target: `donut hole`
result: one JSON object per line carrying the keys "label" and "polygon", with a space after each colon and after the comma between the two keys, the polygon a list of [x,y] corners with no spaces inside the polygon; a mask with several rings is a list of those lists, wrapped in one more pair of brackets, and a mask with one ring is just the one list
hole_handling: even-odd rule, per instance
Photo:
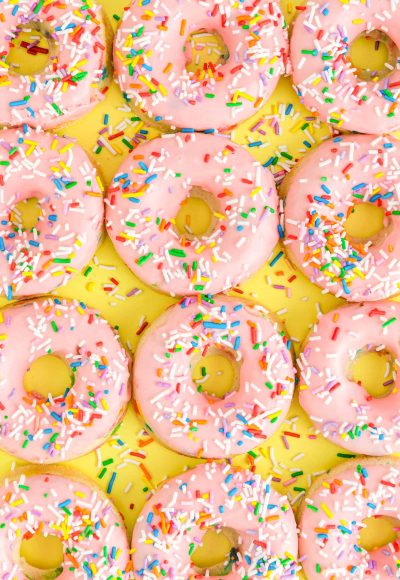
{"label": "donut hole", "polygon": [[199,76],[199,80],[207,79],[211,77],[218,81],[218,76],[215,78],[215,69],[226,63],[229,58],[229,51],[221,35],[215,30],[210,31],[204,28],[202,28],[191,33],[187,38],[183,47],[186,63],[186,70],[190,73]]}
{"label": "donut hole", "polygon": [[27,393],[41,399],[55,398],[64,396],[73,384],[73,377],[71,369],[65,360],[59,356],[51,354],[47,354],[36,359],[25,372],[23,379],[23,385]]}
{"label": "donut hole", "polygon": [[388,219],[385,215],[384,209],[371,203],[359,203],[352,206],[348,213],[344,226],[345,231],[349,239],[356,243],[363,243],[370,242],[376,244],[381,242],[384,232],[388,230],[390,224]]}
{"label": "donut hole", "polygon": [[218,529],[211,528],[206,531],[193,551],[191,555],[191,561],[197,573],[207,576],[224,576],[229,574],[232,569],[232,565],[237,561],[238,547],[238,534],[234,529],[227,527],[223,527]]}
{"label": "donut hole", "polygon": [[397,368],[395,360],[391,352],[385,349],[374,350],[370,348],[365,348],[358,352],[354,360],[350,366],[349,378],[361,386],[368,394],[371,398],[384,398],[389,396],[392,392],[395,386]]}
{"label": "donut hole", "polygon": [[182,202],[179,210],[175,218],[175,229],[179,236],[189,240],[198,239],[210,236],[215,230],[218,219],[216,215],[219,209],[217,201],[213,194],[198,186],[191,187],[189,196]]}
{"label": "donut hole", "polygon": [[36,227],[42,216],[42,210],[38,198],[34,197],[31,197],[18,202],[11,211],[10,216],[10,223],[19,231],[31,231]]}
{"label": "donut hole", "polygon": [[374,550],[391,544],[400,537],[400,520],[384,516],[377,515],[364,519],[362,523],[363,527],[360,529],[359,544],[363,549],[369,552]]}
{"label": "donut hole", "polygon": [[238,390],[239,386],[239,366],[233,355],[230,351],[219,348],[210,348],[205,356],[195,360],[192,366],[192,379],[197,388],[198,392],[217,398],[223,399],[231,393]]}
{"label": "donut hole", "polygon": [[53,40],[51,30],[47,28],[44,23],[33,21],[17,28],[10,43],[9,50],[7,55],[6,62],[9,66],[9,71],[14,74],[26,76],[27,75],[37,75],[43,72],[49,65],[55,51],[55,44]]}
{"label": "donut hole", "polygon": [[365,31],[356,37],[351,44],[348,54],[348,58],[354,67],[356,75],[362,80],[376,82],[387,77],[396,69],[399,52],[397,46],[389,36],[382,31],[377,30],[373,30],[369,32]]}
{"label": "donut hole", "polygon": [[38,533],[27,539],[23,539],[20,546],[19,560],[19,564],[24,574],[27,578],[44,579],[56,578],[63,573],[64,551],[62,542],[59,537],[52,535],[45,535]]}

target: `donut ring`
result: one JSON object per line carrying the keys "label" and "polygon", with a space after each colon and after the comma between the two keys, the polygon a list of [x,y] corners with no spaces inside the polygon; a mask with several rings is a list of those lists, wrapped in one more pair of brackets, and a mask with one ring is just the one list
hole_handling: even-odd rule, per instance
{"label": "donut ring", "polygon": [[356,460],[347,461],[315,480],[300,507],[300,528],[299,547],[300,557],[307,579],[312,580],[339,578],[375,578],[381,580],[398,577],[398,539],[386,546],[366,551],[360,544],[360,531],[365,525],[364,520],[373,517],[386,517],[391,520],[400,519],[400,461],[395,458],[361,458]]}
{"label": "donut ring", "polygon": [[[37,467],[27,467],[11,473],[0,486],[0,519],[2,523],[0,530],[0,574],[2,578],[12,578],[16,580],[24,580],[28,578],[59,578],[63,580],[78,578],[95,578],[101,580],[127,578],[131,566],[128,541],[124,524],[121,516],[108,497],[88,479],[76,474],[66,467],[52,467],[50,471]],[[37,534],[54,536],[61,540],[64,557],[62,565],[54,570],[44,570],[31,566],[20,553],[22,541],[30,539]]]}
{"label": "donut ring", "polygon": [[[254,114],[272,94],[280,77],[285,71],[287,56],[287,33],[279,2],[273,0],[262,4],[248,0],[238,3],[228,0],[216,4],[213,0],[194,3],[190,0],[155,0],[150,6],[140,0],[134,0],[125,14],[115,38],[114,51],[114,64],[119,85],[128,99],[147,110],[150,116],[171,126],[196,130],[219,129],[234,125]],[[226,50],[219,64],[206,63],[204,68],[189,72],[186,67],[191,60],[191,35],[200,36],[211,31],[223,40]]]}
{"label": "donut ring", "polygon": [[[293,74],[293,79],[300,97],[308,108],[317,112],[321,118],[342,130],[356,131],[362,133],[382,134],[392,132],[400,127],[400,110],[398,104],[400,93],[400,66],[398,58],[400,43],[398,9],[397,4],[387,0],[372,0],[367,3],[360,0],[345,3],[340,0],[332,0],[328,8],[322,0],[312,0],[295,21],[290,45]],[[351,42],[364,33],[378,34],[383,32],[390,37],[388,44],[389,60],[385,69],[385,79],[379,70],[371,80],[357,74],[357,69],[348,58]]]}
{"label": "donut ring", "polygon": [[[135,399],[139,410],[156,435],[170,447],[184,454],[208,458],[220,458],[249,451],[272,435],[284,419],[289,409],[293,393],[295,372],[290,351],[290,344],[277,321],[262,306],[254,306],[225,296],[221,297],[185,298],[181,303],[171,307],[156,320],[143,336],[135,353],[134,377]],[[233,390],[221,399],[201,392],[201,386],[192,377],[193,366],[207,354],[220,354],[230,359],[236,374]]]}
{"label": "donut ring", "polygon": [[[278,199],[272,175],[253,159],[247,151],[223,137],[200,134],[187,135],[177,134],[162,137],[143,144],[123,162],[109,189],[106,204],[106,226],[117,251],[128,266],[148,284],[157,289],[175,295],[206,293],[214,294],[233,286],[256,271],[267,260],[278,240]],[[204,199],[212,211],[212,218],[209,229],[201,236],[192,236],[189,229],[183,236],[176,230],[174,219],[181,206],[190,197],[199,197]]]}
{"label": "donut ring", "polygon": [[375,304],[356,304],[339,308],[320,317],[305,343],[298,362],[301,372],[300,403],[311,418],[317,428],[326,437],[335,443],[355,453],[370,455],[385,455],[400,451],[400,425],[398,415],[400,392],[398,387],[399,377],[395,378],[395,383],[389,380],[386,397],[374,398],[354,380],[354,364],[358,357],[367,352],[380,352],[389,365],[393,356],[395,375],[400,357],[399,337],[400,333],[400,304],[386,301]]}
{"label": "donut ring", "polygon": [[[317,112],[321,118],[342,130],[379,134],[390,133],[400,127],[400,111],[397,100],[400,95],[400,65],[398,61],[398,50],[400,45],[398,6],[389,0],[373,0],[367,4],[360,0],[345,4],[339,0],[332,0],[328,8],[323,0],[312,0],[295,21],[290,44],[290,50],[293,72],[293,79],[300,97],[308,108]],[[385,79],[378,76],[372,80],[357,76],[357,70],[348,57],[351,43],[361,34],[376,31],[385,32],[396,46],[397,55],[393,53],[393,48],[390,42],[388,47],[390,57]]]}
{"label": "donut ring", "polygon": [[[73,273],[78,272],[88,263],[95,251],[102,232],[104,210],[101,183],[95,168],[82,148],[72,140],[38,131],[30,130],[26,127],[0,131],[0,294],[11,300],[14,296],[27,296],[49,292],[68,281]],[[16,203],[35,197],[40,207],[40,212],[37,224],[30,230],[24,229],[15,212]]]}
{"label": "donut ring", "polygon": [[[48,297],[31,302],[23,302],[0,311],[0,382],[1,386],[0,405],[0,447],[7,452],[32,463],[52,463],[81,456],[100,446],[123,418],[130,396],[129,359],[117,336],[105,320],[81,302]],[[23,384],[24,373],[35,359],[50,353],[60,358],[71,368],[71,387],[61,396],[44,398],[36,392],[27,393]]]}
{"label": "donut ring", "polygon": [[[243,578],[269,578],[273,579],[297,577],[297,537],[296,524],[292,510],[285,496],[278,494],[271,486],[271,478],[266,479],[248,470],[238,470],[229,465],[210,463],[197,467],[167,482],[150,497],[140,515],[135,526],[132,541],[134,578],[152,580],[162,575],[176,580],[199,579],[224,576],[227,580],[239,580]],[[210,529],[220,531],[232,542],[232,548],[229,560],[206,571],[196,568],[191,561],[191,556],[196,546],[201,544],[203,535]]]}
{"label": "donut ring", "polygon": [[[45,129],[50,129],[74,120],[90,111],[95,105],[104,99],[107,87],[104,82],[107,75],[106,29],[101,6],[92,0],[84,6],[75,0],[64,4],[56,3],[41,3],[36,0],[20,0],[16,10],[15,3],[6,2],[1,6],[0,33],[0,55],[3,65],[0,70],[0,125],[17,126],[25,123]],[[7,60],[13,41],[18,35],[19,30],[29,30],[41,32],[49,43],[49,64],[41,73],[34,75],[21,75],[16,68],[8,65]],[[34,41],[31,47],[27,47],[28,53],[35,54],[36,50]]]}
{"label": "donut ring", "polygon": [[[325,290],[350,301],[372,301],[387,298],[399,293],[400,267],[400,242],[398,232],[398,221],[400,213],[400,148],[397,141],[389,137],[376,137],[365,135],[348,135],[326,141],[306,156],[284,182],[282,192],[286,196],[285,211],[285,244],[291,258],[304,272],[310,280]],[[372,204],[384,210],[383,228],[376,236],[366,239],[355,239],[350,237],[345,228],[347,218],[358,203]]]}

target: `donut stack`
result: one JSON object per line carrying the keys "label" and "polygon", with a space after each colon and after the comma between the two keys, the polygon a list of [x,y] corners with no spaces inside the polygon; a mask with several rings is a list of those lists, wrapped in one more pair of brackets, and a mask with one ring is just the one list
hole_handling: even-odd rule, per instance
{"label": "donut stack", "polygon": [[[0,2],[0,125],[0,135],[0,296],[12,302],[0,311],[0,447],[30,465],[15,470],[0,483],[0,577],[4,580],[68,577],[101,580],[192,580],[223,576],[235,580],[300,578],[303,570],[308,579],[400,578],[400,461],[392,455],[400,450],[400,425],[398,380],[400,307],[389,299],[399,293],[400,151],[396,140],[386,134],[399,128],[400,67],[397,0],[309,1],[294,24],[289,50],[287,27],[278,1],[136,0],[125,10],[112,46],[109,24],[95,0]],[[104,493],[63,463],[99,448],[120,424],[131,399],[132,385],[134,407],[156,439],[178,453],[206,461],[151,492],[129,543],[123,518]],[[104,227],[126,266],[150,287],[177,299],[144,333],[132,361],[109,322],[83,302],[48,296],[82,270],[93,256]],[[291,71],[301,100],[334,129],[334,137],[324,142],[297,164],[279,188],[280,202],[273,175],[225,133],[258,111],[268,100],[282,75]],[[272,437],[289,413],[298,373],[299,401],[319,433],[347,450],[348,461],[313,482],[298,509],[298,528],[289,500],[273,488],[273,475],[235,467],[231,457],[249,453]],[[276,316],[263,307],[225,294],[263,267],[280,241],[292,262],[316,285],[349,303],[317,318],[294,365],[292,341]],[[97,170],[78,143],[55,133],[105,99],[112,76],[111,59],[125,100],[166,133],[130,151],[105,192]],[[36,360],[50,355],[68,367],[70,385],[56,397],[25,389],[24,376]],[[368,74],[354,68],[348,55],[353,41],[363,35],[388,44],[386,67]],[[381,395],[371,396],[356,378],[356,362],[367,353],[376,353],[386,361],[386,378]],[[55,538],[61,544],[62,564],[45,571],[26,559],[23,546],[39,536]],[[232,387],[223,397],[206,390],[208,356],[222,356],[232,369]],[[205,568],[192,557],[210,533],[221,534],[231,547],[224,561]],[[366,205],[381,216],[382,227],[373,236],[350,232],[351,215]],[[366,547],[363,532],[371,519],[390,521],[395,535],[387,545]],[[208,223],[200,234],[189,218],[181,227],[177,215],[190,199],[208,208]],[[10,56],[16,48],[48,58],[39,74],[27,74]],[[24,206],[35,207],[36,222],[27,224]]]}

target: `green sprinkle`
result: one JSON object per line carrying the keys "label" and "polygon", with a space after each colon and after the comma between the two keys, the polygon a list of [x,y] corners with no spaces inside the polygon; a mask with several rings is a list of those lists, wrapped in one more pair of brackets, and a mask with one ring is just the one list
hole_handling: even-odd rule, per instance
{"label": "green sprinkle", "polygon": [[140,257],[137,261],[138,265],[140,266],[149,260],[153,255],[152,251],[151,253],[150,251],[149,253],[145,255]]}
{"label": "green sprinkle", "polygon": [[178,249],[171,249],[168,251],[169,255],[171,255],[177,257],[182,257],[182,258],[186,257],[186,252],[185,254],[184,250]]}
{"label": "green sprinkle", "polygon": [[61,116],[63,114],[61,110],[57,104],[56,103],[52,103],[51,105],[58,115]]}

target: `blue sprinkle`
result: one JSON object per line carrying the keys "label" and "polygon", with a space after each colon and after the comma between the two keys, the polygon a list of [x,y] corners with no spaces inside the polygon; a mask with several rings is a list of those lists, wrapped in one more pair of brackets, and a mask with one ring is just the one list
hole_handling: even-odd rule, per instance
{"label": "blue sprinkle", "polygon": [[327,205],[331,202],[329,200],[318,196],[314,196],[314,200],[320,203],[322,203],[326,205]]}
{"label": "blue sprinkle", "polygon": [[354,191],[357,191],[364,188],[368,184],[364,183],[361,183],[357,185],[352,187],[353,192]]}
{"label": "blue sprinkle", "polygon": [[221,329],[225,329],[227,328],[227,324],[225,323],[219,323],[208,321],[210,322],[207,321],[203,322],[203,327],[206,328]]}
{"label": "blue sprinkle", "polygon": [[56,420],[59,422],[61,422],[62,418],[59,414],[55,412],[51,412],[51,416]]}
{"label": "blue sprinkle", "polygon": [[108,484],[107,490],[107,494],[110,494],[112,490],[116,477],[116,472],[113,472],[113,473]]}
{"label": "blue sprinkle", "polygon": [[60,503],[59,505],[58,503],[58,507],[62,509],[63,508],[68,506],[71,502],[71,501],[72,500],[69,499],[65,500],[66,501]]}
{"label": "blue sprinkle", "polygon": [[283,255],[283,251],[280,251],[272,260],[269,264],[271,267],[275,265]]}

